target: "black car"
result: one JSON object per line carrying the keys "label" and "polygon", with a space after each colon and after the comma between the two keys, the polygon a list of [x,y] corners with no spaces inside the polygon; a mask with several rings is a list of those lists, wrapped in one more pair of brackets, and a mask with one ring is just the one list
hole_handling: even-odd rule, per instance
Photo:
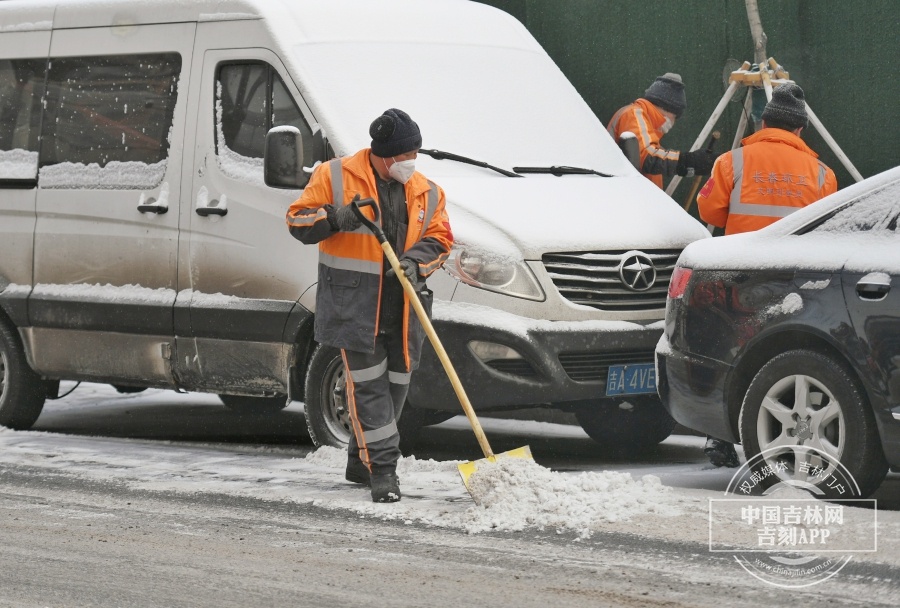
{"label": "black car", "polygon": [[664,335],[656,348],[658,390],[664,406],[680,424],[720,439],[742,443],[746,457],[780,472],[778,476],[811,483],[819,493],[835,496],[828,472],[842,466],[859,487],[851,489],[854,497],[870,495],[881,484],[889,467],[900,468],[900,188],[900,166],[867,179],[804,208],[760,231],[694,242],[682,252],[670,283]]}

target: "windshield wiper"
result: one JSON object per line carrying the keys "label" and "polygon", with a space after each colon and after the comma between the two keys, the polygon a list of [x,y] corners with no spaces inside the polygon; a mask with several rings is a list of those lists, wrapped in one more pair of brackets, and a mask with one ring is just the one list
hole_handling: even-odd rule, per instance
{"label": "windshield wiper", "polygon": [[591,174],[603,177],[613,177],[615,176],[591,169],[567,166],[552,166],[550,167],[513,167],[513,171],[517,173],[547,173],[559,176],[570,174]]}
{"label": "windshield wiper", "polygon": [[458,155],[448,152],[432,149],[419,149],[419,153],[427,155],[438,160],[442,160],[446,159],[485,168],[490,169],[508,177],[523,177],[523,176],[489,164],[485,162]]}

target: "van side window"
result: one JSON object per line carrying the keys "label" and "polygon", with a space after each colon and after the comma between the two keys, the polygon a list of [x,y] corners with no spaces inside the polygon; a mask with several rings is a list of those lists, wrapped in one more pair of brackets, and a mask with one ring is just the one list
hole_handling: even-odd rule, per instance
{"label": "van side window", "polygon": [[157,54],[52,58],[50,62],[45,115],[41,132],[40,175],[41,187],[61,188],[84,187],[148,188],[156,186],[164,178],[181,64],[180,54]]}
{"label": "van side window", "polygon": [[294,125],[302,133],[304,157],[311,166],[317,159],[313,159],[313,140],[311,128],[301,113],[276,70],[267,64],[259,62],[229,63],[219,66],[216,95],[217,154],[220,166],[227,176],[237,179],[246,176],[248,171],[262,182],[265,135],[274,126]]}
{"label": "van side window", "polygon": [[41,110],[46,68],[46,59],[17,59],[15,60],[0,60],[0,180],[29,180],[33,183],[37,176]]}

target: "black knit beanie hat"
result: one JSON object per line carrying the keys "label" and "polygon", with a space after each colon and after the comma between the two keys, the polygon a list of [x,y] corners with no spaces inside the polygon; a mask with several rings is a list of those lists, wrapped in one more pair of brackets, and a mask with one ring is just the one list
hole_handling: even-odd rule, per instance
{"label": "black knit beanie hat", "polygon": [[804,92],[797,84],[785,83],[773,89],[772,97],[765,107],[761,117],[768,125],[778,127],[786,127],[791,130],[808,127],[808,115],[806,109]]}
{"label": "black knit beanie hat", "polygon": [[370,126],[369,133],[372,139],[371,146],[371,151],[377,156],[385,158],[392,157],[419,149],[422,144],[422,137],[418,125],[402,110],[392,108],[387,110],[373,121]]}
{"label": "black knit beanie hat", "polygon": [[667,73],[655,79],[644,94],[644,98],[653,103],[660,108],[673,113],[676,117],[680,117],[686,108],[686,96],[684,90],[684,84],[679,74],[671,73]]}

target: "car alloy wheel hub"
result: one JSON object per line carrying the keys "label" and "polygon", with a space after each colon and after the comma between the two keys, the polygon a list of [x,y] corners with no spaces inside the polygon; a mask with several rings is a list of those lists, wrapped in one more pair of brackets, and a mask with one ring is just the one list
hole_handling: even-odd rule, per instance
{"label": "car alloy wheel hub", "polygon": [[813,433],[809,418],[799,421],[797,425],[793,429],[789,430],[789,436],[796,437],[801,445],[806,441],[812,439]]}

